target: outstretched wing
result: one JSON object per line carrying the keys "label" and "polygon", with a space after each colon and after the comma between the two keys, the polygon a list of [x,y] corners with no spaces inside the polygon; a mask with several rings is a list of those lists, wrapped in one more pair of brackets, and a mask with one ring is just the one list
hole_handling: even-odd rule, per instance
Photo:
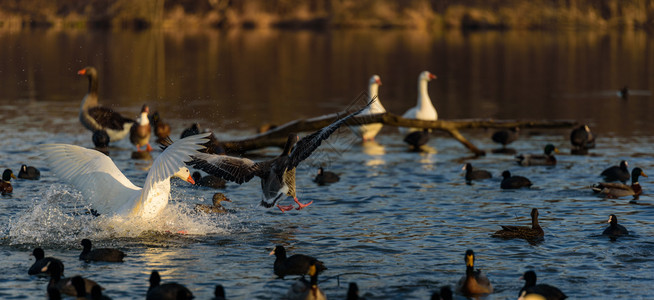
{"label": "outstretched wing", "polygon": [[114,211],[132,198],[139,192],[140,188],[136,186],[120,171],[109,157],[95,150],[84,148],[79,146],[62,144],[50,144],[42,146],[46,155],[45,159],[53,171],[59,178],[68,182],[81,192],[84,198],[88,200],[95,209],[102,213]]}
{"label": "outstretched wing", "polygon": [[[210,133],[203,133],[197,135],[189,136],[170,144],[154,161],[145,180],[143,190],[139,203],[146,206],[153,187],[164,180],[168,180],[183,167],[185,167],[185,162],[191,161],[193,155],[197,154],[199,150],[205,148],[201,144],[208,142],[207,137]],[[141,208],[138,205],[133,209],[137,210]]]}
{"label": "outstretched wing", "polygon": [[287,169],[295,168],[302,161],[307,158],[321,145],[322,141],[327,139],[334,132],[346,121],[360,113],[371,105],[375,100],[374,98],[365,106],[357,111],[335,121],[329,125],[303,138],[297,142],[290,155],[290,165]]}
{"label": "outstretched wing", "polygon": [[241,184],[250,180],[262,170],[262,164],[258,163],[246,158],[240,158],[231,156],[202,153],[193,154],[193,160],[187,164],[197,169],[199,169],[218,177]]}

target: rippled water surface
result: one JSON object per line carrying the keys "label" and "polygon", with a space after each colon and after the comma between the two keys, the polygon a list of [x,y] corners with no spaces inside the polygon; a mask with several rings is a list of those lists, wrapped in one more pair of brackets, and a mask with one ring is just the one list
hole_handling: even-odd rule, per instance
{"label": "rippled water surface", "polygon": [[[443,285],[454,286],[465,271],[464,252],[473,248],[477,254],[476,265],[487,273],[496,290],[487,299],[514,299],[523,283],[518,279],[525,270],[536,269],[539,281],[557,286],[572,298],[650,298],[654,249],[654,218],[650,178],[641,178],[645,193],[639,200],[598,198],[588,189],[602,170],[623,160],[654,174],[652,104],[650,90],[654,89],[652,42],[643,32],[620,35],[492,33],[425,36],[409,32],[364,32],[360,33],[254,32],[201,34],[62,32],[0,33],[0,78],[3,83],[0,100],[0,167],[17,170],[23,162],[41,168],[41,181],[13,180],[14,195],[0,197],[0,248],[4,273],[0,282],[0,299],[44,298],[47,279],[27,276],[32,248],[39,246],[65,263],[67,276],[81,274],[102,284],[113,299],[143,298],[147,289],[150,270],[159,269],[164,280],[185,283],[199,299],[209,299],[217,282],[225,286],[229,299],[281,299],[294,278],[275,279],[270,252],[275,244],[285,245],[289,253],[311,254],[330,268],[321,275],[320,284],[330,299],[344,298],[348,282],[355,281],[368,299],[425,299]],[[222,192],[235,202],[224,204],[233,211],[223,215],[203,215],[192,212],[194,203],[209,203],[215,190],[194,187],[174,179],[170,203],[160,219],[145,224],[134,220],[117,221],[83,214],[87,204],[81,194],[51,173],[41,157],[40,144],[66,143],[92,147],[90,135],[78,122],[77,113],[87,82],[74,73],[85,65],[99,66],[101,101],[132,117],[144,101],[152,104],[172,126],[175,139],[187,125],[197,120],[226,140],[254,134],[254,128],[266,122],[278,123],[342,110],[363,91],[369,76],[377,72],[382,78],[380,98],[389,110],[399,114],[414,105],[416,77],[425,68],[440,77],[430,84],[430,93],[441,118],[573,119],[589,123],[598,135],[597,148],[588,156],[569,156],[569,129],[523,130],[520,139],[510,146],[522,153],[538,153],[549,142],[561,149],[556,167],[519,167],[510,156],[489,154],[474,160],[462,145],[440,132],[432,136],[427,153],[409,152],[396,129],[386,126],[373,144],[354,143],[352,133],[343,128],[297,169],[298,197],[302,202],[315,201],[308,209],[284,213],[258,206],[260,191],[258,178],[241,186],[231,183]],[[533,246],[522,240],[498,240],[489,236],[503,225],[528,225],[530,209],[537,206],[546,240]],[[111,158],[135,185],[143,184],[151,161],[131,160],[132,145],[124,139],[110,149]],[[91,238],[97,247],[118,247],[129,255],[123,264],[79,262],[82,238]],[[528,190],[502,191],[499,187],[502,170],[529,177],[535,184]],[[609,214],[615,214],[632,235],[613,242],[601,235]],[[465,161],[492,172],[493,178],[466,186],[461,168]],[[327,187],[311,182],[319,165],[341,174],[341,181]],[[492,129],[462,132],[478,147],[488,150],[498,147],[490,140]],[[625,83],[645,93],[625,101],[614,94]],[[280,150],[272,148],[253,153],[255,160],[276,156]]]}

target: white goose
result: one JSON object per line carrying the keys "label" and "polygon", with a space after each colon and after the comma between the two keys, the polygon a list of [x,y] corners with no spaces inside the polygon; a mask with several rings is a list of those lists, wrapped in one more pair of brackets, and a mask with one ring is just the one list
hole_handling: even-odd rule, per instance
{"label": "white goose", "polygon": [[[371,105],[371,106],[365,109],[360,115],[370,115],[374,114],[385,113],[386,111],[379,99],[378,92],[379,86],[383,85],[380,78],[378,75],[374,75],[369,79],[368,92],[369,97],[368,102],[372,101],[372,99],[377,99]],[[372,141],[381,129],[383,125],[380,123],[374,123],[370,124],[366,124],[354,128],[362,138],[364,142],[367,141]]]}
{"label": "white goose", "polygon": [[73,145],[59,144],[44,145],[46,156],[45,160],[50,165],[53,172],[60,178],[68,182],[78,189],[95,210],[102,214],[130,217],[141,217],[148,219],[155,217],[165,208],[168,203],[170,192],[170,177],[175,176],[194,184],[189,171],[185,166],[185,161],[191,161],[191,155],[198,154],[197,150],[204,148],[200,145],[208,141],[204,138],[209,134],[205,133],[182,139],[169,145],[154,161],[148,173],[143,188],[135,186],[117,167],[109,157],[95,150]]}
{"label": "white goose", "polygon": [[[404,118],[426,120],[431,121],[435,121],[439,118],[437,112],[432,103],[428,93],[428,82],[438,77],[428,71],[423,71],[418,78],[418,91],[417,106],[410,109],[403,115]],[[423,130],[419,128],[411,128],[399,127],[400,133],[404,135],[411,132]]]}

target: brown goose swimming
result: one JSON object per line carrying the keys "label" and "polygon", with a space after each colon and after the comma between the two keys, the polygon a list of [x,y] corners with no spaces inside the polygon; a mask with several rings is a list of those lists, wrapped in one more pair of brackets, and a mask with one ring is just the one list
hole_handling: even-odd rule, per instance
{"label": "brown goose swimming", "polygon": [[[362,111],[372,103],[372,100],[364,108],[337,120],[325,127],[299,140],[296,134],[290,134],[282,152],[278,157],[262,162],[255,162],[249,159],[223,155],[216,155],[201,153],[195,155],[189,165],[213,175],[241,184],[249,181],[255,176],[260,177],[263,196],[261,205],[268,208],[272,206],[285,195],[291,196],[298,205],[297,209],[299,210],[313,203],[313,201],[306,204],[301,203],[296,196],[295,171],[300,162],[309,157],[319,146],[325,140],[345,122]],[[277,207],[283,212],[293,209],[293,205],[283,206],[278,204]]]}
{"label": "brown goose swimming", "polygon": [[527,226],[510,226],[500,225],[503,229],[496,232],[491,236],[494,237],[506,239],[511,239],[516,238],[525,239],[529,241],[533,241],[543,239],[544,232],[538,222],[539,213],[537,208],[533,208],[531,212],[532,223],[531,227]]}
{"label": "brown goose swimming", "polygon": [[109,136],[111,141],[116,141],[122,139],[128,135],[132,126],[136,121],[124,117],[110,108],[99,106],[98,101],[98,89],[97,70],[93,67],[87,67],[78,71],[79,75],[87,76],[89,80],[89,87],[88,92],[82,100],[79,117],[82,124],[89,130],[93,132],[99,130],[105,130]]}

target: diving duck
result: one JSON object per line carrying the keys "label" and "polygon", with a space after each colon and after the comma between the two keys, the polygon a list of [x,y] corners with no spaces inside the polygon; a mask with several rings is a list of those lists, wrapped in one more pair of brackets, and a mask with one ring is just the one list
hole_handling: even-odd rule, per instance
{"label": "diving duck", "polygon": [[628,168],[628,163],[624,160],[620,162],[619,166],[613,166],[606,169],[599,175],[604,178],[605,181],[609,182],[616,181],[620,181],[624,183],[630,179],[630,176]]}
{"label": "diving duck", "polygon": [[[297,205],[298,210],[310,205],[313,201],[306,204],[300,203],[296,196],[295,170],[298,165],[312,154],[319,146],[325,140],[345,122],[361,112],[372,103],[369,102],[365,107],[357,111],[335,121],[329,125],[299,140],[298,136],[293,133],[288,136],[286,143],[282,152],[278,157],[257,163],[249,159],[223,155],[216,155],[205,153],[199,153],[194,156],[192,161],[187,164],[213,175],[241,184],[249,181],[255,176],[260,177],[263,197],[260,204],[265,207],[270,208],[286,195],[291,196]],[[293,209],[293,205],[283,206],[275,205],[283,212]]]}
{"label": "diving duck", "polygon": [[162,120],[158,111],[155,111],[151,117],[150,116],[150,121],[153,126],[154,133],[157,138],[157,143],[164,140],[165,138],[169,137],[171,132],[171,128],[170,125]]}
{"label": "diving duck", "polygon": [[308,281],[303,277],[297,280],[289,289],[287,293],[287,299],[292,300],[325,300],[326,298],[325,294],[318,286],[318,281],[317,279],[319,271],[317,269],[317,263],[318,263],[315,259],[309,262],[307,273],[310,277],[310,281]]}
{"label": "diving duck", "polygon": [[559,150],[555,146],[551,144],[547,144],[544,149],[544,155],[528,154],[521,154],[516,156],[516,160],[519,165],[524,166],[551,165],[556,165],[556,159],[552,152],[559,153]]}
{"label": "diving duck", "polygon": [[492,234],[492,237],[507,239],[511,239],[515,238],[524,239],[530,241],[535,241],[543,239],[544,235],[544,232],[538,222],[539,213],[537,208],[533,208],[531,212],[532,223],[531,227],[527,226],[509,226],[501,225],[502,229]]}
{"label": "diving duck", "polygon": [[[422,71],[418,78],[418,92],[417,105],[405,112],[405,114],[401,117],[409,119],[414,119],[430,121],[435,121],[439,118],[437,112],[433,105],[428,92],[428,82],[438,77],[428,71]],[[411,128],[399,127],[400,133],[404,135],[414,131],[420,131],[423,129],[417,128]]]}
{"label": "diving duck", "polygon": [[[368,108],[361,112],[361,115],[370,115],[382,113],[385,113],[386,111],[379,99],[378,92],[379,86],[383,85],[380,78],[378,75],[374,75],[369,79],[368,86],[368,101],[375,99],[374,103]],[[382,128],[384,126],[380,123],[373,123],[371,124],[366,124],[355,127],[353,127],[355,130],[361,137],[364,142],[369,141],[373,141],[375,137]]]}
{"label": "diving duck", "polygon": [[35,261],[28,271],[28,275],[35,275],[44,273],[45,274],[50,274],[43,271],[44,268],[49,264],[59,264],[59,269],[61,273],[60,275],[63,276],[64,271],[64,267],[63,263],[59,259],[51,257],[45,257],[43,249],[38,247],[33,250],[31,255],[35,257]]}
{"label": "diving duck", "polygon": [[549,300],[562,300],[568,297],[559,289],[553,286],[545,284],[536,284],[537,280],[536,272],[529,270],[524,273],[521,279],[525,280],[525,284],[519,293],[519,297],[524,297],[527,295],[534,294],[541,295],[544,299]]}
{"label": "diving duck", "polygon": [[466,171],[465,175],[466,183],[471,184],[472,179],[473,180],[481,180],[485,179],[492,178],[492,174],[486,170],[482,170],[474,169],[470,163],[466,163],[463,167],[464,168],[461,169]]}
{"label": "diving duck", "polygon": [[36,168],[32,166],[27,166],[23,164],[20,169],[18,174],[18,178],[22,179],[33,180],[39,180],[40,178],[40,171]]}
{"label": "diving duck", "polygon": [[324,171],[323,167],[320,167],[316,176],[313,181],[319,185],[324,185],[333,183],[337,182],[341,179],[340,178],[336,173],[328,171]]}
{"label": "diving duck", "polygon": [[78,71],[77,74],[87,76],[89,80],[89,89],[82,101],[79,116],[81,123],[89,130],[93,132],[97,130],[105,130],[109,136],[111,141],[117,141],[122,139],[128,135],[132,126],[134,125],[135,121],[124,117],[110,108],[99,106],[98,101],[98,87],[97,70],[93,67],[87,67]]}
{"label": "diving duck", "polygon": [[642,170],[641,168],[634,168],[631,173],[631,178],[632,182],[631,186],[625,184],[619,183],[600,183],[596,184],[591,187],[594,192],[604,194],[609,198],[617,198],[627,196],[632,196],[636,199],[642,192],[642,188],[638,181],[640,176],[648,177]]}
{"label": "diving duck", "polygon": [[473,250],[467,250],[465,254],[466,270],[466,274],[458,281],[456,291],[467,297],[476,296],[483,294],[489,294],[493,292],[493,288],[488,278],[479,270],[474,270],[474,265],[475,255]]}
{"label": "diving duck", "polygon": [[141,107],[141,113],[137,119],[136,117],[136,124],[132,126],[129,132],[129,141],[136,146],[136,152],[141,151],[141,146],[145,146],[148,152],[152,151],[152,147],[150,145],[150,136],[152,132],[152,128],[150,125],[150,119],[148,119],[148,113],[150,113],[150,109],[147,104],[143,104],[143,107]]}
{"label": "diving duck", "polygon": [[528,178],[521,176],[512,176],[510,172],[506,170],[502,173],[503,179],[501,183],[501,188],[504,189],[519,189],[525,187],[529,188],[532,184],[531,182]]}
{"label": "diving duck", "polygon": [[201,211],[205,213],[223,213],[227,212],[227,209],[222,206],[221,201],[232,202],[231,200],[227,198],[224,194],[220,193],[215,193],[212,198],[212,201],[213,205],[197,204],[195,206],[195,210],[197,211]]}
{"label": "diving duck", "polygon": [[508,154],[515,154],[516,150],[507,148],[505,146],[518,139],[519,133],[519,127],[512,128],[501,130],[494,132],[491,138],[493,141],[502,145],[502,148],[493,150],[493,153]]}
{"label": "diving duck", "polygon": [[117,262],[123,262],[123,258],[127,255],[125,253],[119,250],[111,248],[103,248],[95,249],[91,250],[92,244],[89,239],[82,239],[81,243],[83,250],[78,258],[87,262],[92,261]]}
{"label": "diving duck", "polygon": [[16,180],[16,177],[10,169],[5,169],[2,176],[2,180],[0,183],[0,193],[3,195],[7,195],[12,193],[13,192],[13,188],[10,182],[12,178]]}
{"label": "diving duck", "polygon": [[623,226],[618,224],[618,222],[617,217],[613,214],[612,213],[609,217],[608,222],[610,225],[603,231],[602,235],[606,235],[614,239],[620,236],[626,235],[630,235],[627,229]]}
{"label": "diving duck", "polygon": [[570,141],[572,145],[571,153],[573,154],[584,155],[588,153],[588,149],[595,147],[595,137],[590,130],[589,126],[584,124],[572,130],[570,136]]}
{"label": "diving duck", "polygon": [[154,270],[156,271],[152,271],[149,281],[150,281],[150,286],[147,292],[146,296],[146,300],[189,300],[194,298],[193,294],[189,289],[182,285],[174,282],[162,284],[160,284],[161,278],[158,271]]}
{"label": "diving duck", "polygon": [[405,137],[403,141],[408,144],[409,144],[411,150],[414,151],[420,151],[421,147],[426,144],[429,140],[429,129],[424,129],[421,131],[414,131],[410,133]]}
{"label": "diving duck", "polygon": [[317,274],[327,269],[322,261],[318,261],[316,258],[302,254],[295,254],[287,258],[285,247],[278,245],[271,251],[269,255],[275,255],[276,257],[274,264],[274,274],[283,279],[285,276],[292,275],[303,275],[308,274],[312,261]]}

